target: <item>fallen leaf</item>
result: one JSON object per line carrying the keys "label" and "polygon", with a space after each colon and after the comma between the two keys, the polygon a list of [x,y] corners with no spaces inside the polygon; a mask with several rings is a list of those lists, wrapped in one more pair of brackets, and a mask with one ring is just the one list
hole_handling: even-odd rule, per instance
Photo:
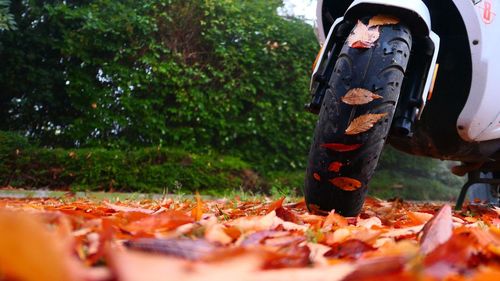
{"label": "fallen leaf", "polygon": [[325,229],[331,228],[331,226],[335,226],[344,227],[348,225],[348,221],[342,216],[334,212],[336,211],[332,210],[325,219],[324,224],[323,222],[322,228]]}
{"label": "fallen leaf", "polygon": [[142,208],[119,205],[107,202],[104,202],[104,205],[109,208],[115,210],[113,211],[122,212],[137,212],[147,214],[152,214],[156,211],[154,210],[146,209]]}
{"label": "fallen leaf", "polygon": [[191,214],[191,215],[195,221],[197,221],[201,220],[203,213],[203,203],[200,196],[198,192],[197,192],[195,197],[196,199],[196,204],[194,208],[192,209]]}
{"label": "fallen leaf", "polygon": [[[368,260],[360,261],[357,265],[356,270],[343,279],[343,281],[374,280],[380,279],[382,280],[402,280],[397,278],[393,279],[391,277],[391,275],[399,273],[403,271],[405,263],[407,262],[407,258],[399,256],[389,256],[387,257],[381,257],[373,258]],[[416,280],[416,278],[406,279],[409,280]]]}
{"label": "fallen leaf", "polygon": [[389,15],[376,15],[369,20],[368,27],[378,26],[389,25],[394,25],[399,23],[400,21],[399,19],[393,16]]}
{"label": "fallen leaf", "polygon": [[285,207],[280,207],[280,208],[275,209],[277,217],[278,217],[282,219],[286,222],[298,223],[301,222],[301,221],[297,214]]}
{"label": "fallen leaf", "polygon": [[318,181],[322,180],[321,179],[320,175],[317,173],[313,173],[313,178]]}
{"label": "fallen leaf", "polygon": [[398,239],[402,237],[410,236],[415,235],[423,229],[424,225],[417,225],[417,226],[395,229],[390,230],[381,235],[381,237],[395,238]]}
{"label": "fallen leaf", "polygon": [[342,163],[338,162],[333,162],[329,165],[328,170],[328,171],[337,172],[339,172],[341,168],[343,165]]}
{"label": "fallen leaf", "polygon": [[285,199],[285,197],[281,197],[281,198],[273,202],[266,207],[266,213],[269,213],[276,210],[276,209],[281,208]]}
{"label": "fallen leaf", "polygon": [[266,259],[273,258],[256,251],[237,251],[232,254],[209,263],[191,262],[168,257],[149,254],[126,251],[113,250],[109,250],[109,255],[110,265],[117,280],[128,281],[146,280],[150,281],[173,280],[193,281],[198,280],[212,281],[229,280],[254,281],[281,281],[298,280],[319,281],[324,280],[327,275],[329,281],[340,281],[355,270],[356,266],[345,264],[314,268],[293,268],[285,270],[278,270],[274,269],[264,270],[260,269]]}
{"label": "fallen leaf", "polygon": [[472,276],[471,280],[474,281],[483,281],[500,280],[500,268],[492,268],[484,267],[479,269],[479,272]]}
{"label": "fallen leaf", "polygon": [[[333,212],[320,211],[318,206],[308,206],[325,216],[309,214],[303,198],[283,205],[283,197],[274,201],[260,198],[204,199],[201,220],[195,221],[192,210],[201,205],[191,199],[153,199],[131,200],[111,204],[72,197],[68,200],[49,198],[0,198],[0,279],[13,280],[47,280],[43,274],[33,275],[38,266],[44,266],[44,270],[59,271],[61,266],[68,273],[66,279],[91,281],[128,280],[264,280],[367,280],[382,279],[402,281],[407,280],[463,280],[475,277],[479,280],[496,280],[500,258],[500,219],[495,208],[470,205],[450,218],[454,226],[451,237],[426,255],[422,252],[435,230],[440,235],[437,203],[396,200],[386,201],[368,197],[359,217],[343,217]],[[26,227],[22,219],[12,219],[9,225],[4,224],[2,208],[17,213],[38,225]],[[423,239],[418,236],[427,221]],[[12,249],[12,244],[29,250]],[[50,262],[55,256],[50,252],[57,253],[57,262]],[[322,256],[330,250],[328,259]],[[143,251],[155,251],[163,254],[147,252]]]}
{"label": "fallen leaf", "polygon": [[407,215],[411,220],[417,224],[422,224],[427,222],[434,217],[433,216],[432,214],[431,214],[419,212],[408,211],[407,214]]}
{"label": "fallen leaf", "polygon": [[347,39],[348,45],[352,48],[360,48],[364,49],[373,47],[375,41],[377,41],[380,35],[378,27],[369,27],[362,22],[358,21],[355,27]]}
{"label": "fallen leaf", "polygon": [[346,95],[341,98],[344,103],[351,105],[363,105],[369,103],[374,100],[376,99],[380,99],[383,97],[368,90],[361,88],[355,88],[349,90]]}
{"label": "fallen leaf", "polygon": [[261,230],[263,231],[258,231],[253,233],[249,235],[241,242],[240,246],[246,247],[251,246],[262,244],[265,239],[276,237],[282,237],[288,235],[288,233],[284,231],[268,230]]}
{"label": "fallen leaf", "polygon": [[421,241],[420,239],[422,253],[427,254],[433,251],[436,247],[445,242],[452,236],[453,222],[452,223],[451,207],[448,205],[444,205],[436,215],[429,221],[424,225]]}
{"label": "fallen leaf", "polygon": [[372,128],[378,121],[387,115],[387,113],[382,113],[380,114],[368,114],[362,115],[354,119],[349,125],[345,132],[348,135],[354,135],[365,132]]}
{"label": "fallen leaf", "polygon": [[137,233],[142,232],[151,234],[157,232],[162,232],[174,229],[182,225],[187,224],[193,222],[193,219],[189,216],[182,212],[169,210],[159,214],[149,216],[139,220],[122,227],[126,230],[132,233]]}
{"label": "fallen leaf", "polygon": [[278,269],[283,268],[304,267],[310,263],[309,257],[311,252],[307,245],[299,246],[301,245],[291,245],[293,246],[283,248],[278,251],[271,254],[270,255],[262,266],[262,269]]}
{"label": "fallen leaf", "polygon": [[462,233],[460,234],[455,234],[444,243],[439,245],[431,252],[426,256],[423,262],[426,268],[426,273],[436,278],[441,279],[450,274],[460,272],[466,269],[472,256],[477,252],[477,248],[473,245],[478,241],[474,237],[466,233]]}
{"label": "fallen leaf", "polygon": [[218,243],[222,245],[226,245],[232,242],[233,238],[227,234],[226,229],[223,225],[219,224],[213,224],[215,225],[208,226],[205,232],[204,236],[206,240],[210,242],[214,242]]}
{"label": "fallen leaf", "polygon": [[163,254],[191,260],[200,260],[212,254],[217,248],[215,245],[203,239],[196,239],[196,240],[181,238],[183,239],[165,239],[143,238],[124,242],[125,246],[133,250]]}
{"label": "fallen leaf", "polygon": [[375,226],[376,227],[382,227],[382,223],[380,219],[377,217],[369,217],[371,218],[363,219],[359,219],[357,222],[356,226],[360,227],[364,227],[368,229],[370,229]]}
{"label": "fallen leaf", "polygon": [[314,263],[316,263],[322,265],[329,265],[328,261],[324,256],[324,254],[330,250],[331,248],[328,246],[321,244],[308,242],[307,245],[309,248],[311,252],[310,256],[310,260]]}
{"label": "fallen leaf", "polygon": [[321,145],[322,148],[326,148],[337,152],[347,152],[356,150],[362,146],[362,144],[349,144],[331,143],[327,143]]}
{"label": "fallen leaf", "polygon": [[361,257],[362,254],[366,252],[375,250],[376,249],[366,243],[359,240],[354,240],[350,239],[343,242],[331,245],[331,249],[323,255],[328,258],[345,259],[343,258],[355,260]]}
{"label": "fallen leaf", "polygon": [[237,227],[242,233],[259,231],[264,230],[274,230],[277,226],[283,225],[284,221],[276,216],[276,211],[273,211],[268,214],[264,216],[251,216],[241,217],[233,220],[227,223],[227,225]]}
{"label": "fallen leaf", "polygon": [[341,189],[347,191],[354,191],[358,189],[362,186],[361,182],[355,179],[347,177],[338,177],[330,180],[331,183]]}
{"label": "fallen leaf", "polygon": [[50,233],[42,222],[32,217],[28,214],[0,211],[0,238],[0,265],[1,279],[10,280],[42,281],[61,280],[72,280],[79,279],[78,276],[72,276],[69,261],[72,258],[69,251],[65,251],[64,247],[54,233]]}

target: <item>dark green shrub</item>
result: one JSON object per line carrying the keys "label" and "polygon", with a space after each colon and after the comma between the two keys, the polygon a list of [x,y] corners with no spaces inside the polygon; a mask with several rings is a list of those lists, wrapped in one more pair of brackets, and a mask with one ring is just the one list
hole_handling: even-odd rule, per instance
{"label": "dark green shrub", "polygon": [[22,131],[45,146],[70,148],[99,146],[109,148],[145,147],[161,145],[204,153],[213,150],[237,156],[266,168],[296,168],[304,165],[315,116],[303,112],[303,105],[308,98],[308,83],[311,63],[318,48],[311,26],[299,20],[279,16],[276,11],[282,3],[277,0],[232,1],[185,0],[121,1],[104,0],[84,1],[29,1],[13,0],[10,9],[18,25],[18,30],[1,32],[0,37],[3,47],[0,51],[0,120],[0,130],[15,130]]}

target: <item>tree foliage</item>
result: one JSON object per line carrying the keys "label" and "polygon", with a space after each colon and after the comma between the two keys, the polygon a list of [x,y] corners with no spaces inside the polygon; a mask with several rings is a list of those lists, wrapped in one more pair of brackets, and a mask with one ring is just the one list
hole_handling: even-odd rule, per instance
{"label": "tree foliage", "polygon": [[3,121],[0,129],[22,131],[43,145],[69,147],[105,146],[110,147],[163,145],[180,147],[192,151],[215,150],[236,155],[268,167],[299,167],[303,165],[312,131],[314,117],[303,113],[302,107],[307,99],[308,76],[317,46],[311,27],[300,20],[282,17],[276,13],[281,1],[258,0],[244,1],[222,0],[184,0],[120,1],[103,0],[85,1],[27,1],[13,0],[10,7],[18,26],[17,32],[0,32],[3,48],[0,52],[0,90],[0,117]]}
{"label": "tree foliage", "polygon": [[16,28],[16,23],[15,23],[13,15],[11,14],[9,10],[10,0],[0,0],[0,32],[6,30],[15,30]]}

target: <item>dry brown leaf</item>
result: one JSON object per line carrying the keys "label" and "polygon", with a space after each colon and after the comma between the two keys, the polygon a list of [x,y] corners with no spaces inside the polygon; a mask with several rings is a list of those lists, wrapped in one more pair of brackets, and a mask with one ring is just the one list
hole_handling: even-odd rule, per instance
{"label": "dry brown leaf", "polygon": [[1,211],[0,216],[0,271],[2,276],[0,279],[12,280],[40,281],[63,280],[72,280],[79,279],[78,276],[72,276],[70,260],[72,259],[69,251],[66,252],[63,245],[58,237],[52,233],[48,232],[46,227],[38,220],[28,214]]}
{"label": "dry brown leaf", "polygon": [[358,48],[365,49],[370,48],[374,46],[374,42],[377,41],[380,35],[378,27],[369,27],[359,20],[354,29],[351,33],[347,39],[348,45],[352,48]]}
{"label": "dry brown leaf", "polygon": [[373,17],[369,20],[368,28],[369,27],[386,25],[392,25],[397,24],[401,21],[398,18],[390,15],[377,15]]}
{"label": "dry brown leaf", "polygon": [[364,252],[376,250],[372,246],[362,241],[353,239],[349,239],[341,243],[337,243],[330,246],[333,248],[323,255],[328,258],[335,258],[350,259],[354,260],[359,259]]}
{"label": "dry brown leaf", "polygon": [[[275,201],[258,199],[211,200],[206,198],[202,203],[187,199],[165,201],[143,200],[112,204],[82,200],[67,202],[57,199],[10,199],[0,199],[0,230],[0,249],[0,276],[8,279],[12,277],[22,280],[47,280],[46,273],[34,274],[42,265],[46,271],[61,271],[61,263],[70,280],[102,281],[117,280],[245,280],[324,280],[325,276],[343,280],[342,266],[348,271],[356,270],[347,280],[373,280],[381,276],[401,280],[467,278],[484,269],[490,270],[488,275],[480,276],[479,280],[495,280],[500,252],[500,228],[499,209],[468,205],[469,212],[457,212],[451,220],[454,225],[452,237],[422,258],[427,243],[436,245],[449,229],[450,219],[443,215],[448,206],[437,212],[436,204],[398,201],[390,202],[367,198],[363,212],[357,218],[345,218],[332,212],[317,211],[328,216],[315,216],[308,213],[304,201],[283,205],[283,197]],[[129,249],[119,252],[123,240],[130,241],[124,244],[138,250],[159,252],[178,257],[154,256],[149,253],[136,255]],[[13,223],[6,225],[1,208],[25,213],[24,219],[15,218]],[[428,223],[420,246],[418,234],[431,215],[434,219]],[[195,222],[191,216],[193,208],[204,206],[194,216],[201,215],[201,220]],[[104,262],[101,268],[90,268],[83,265],[94,265],[97,260]],[[27,226],[23,221],[29,217],[35,221],[35,225]],[[11,250],[11,245],[25,246],[28,250]],[[332,249],[328,261],[323,257],[324,253]],[[161,210],[162,214],[150,214],[148,210]],[[57,262],[52,262],[54,252],[59,253]],[[414,261],[418,261],[418,272],[414,272]],[[39,252],[43,252],[44,261],[40,262]],[[118,246],[112,250],[108,245]],[[308,206],[314,210],[320,207]],[[322,244],[307,243],[313,241]],[[290,269],[295,266],[303,268]]]}
{"label": "dry brown leaf", "polygon": [[381,235],[381,237],[388,238],[397,238],[404,237],[417,234],[419,232],[423,229],[424,225],[419,225],[415,226],[403,228],[400,228],[391,230]]}
{"label": "dry brown leaf", "polygon": [[338,178],[331,179],[330,182],[341,189],[347,191],[353,191],[358,189],[362,186],[361,182],[355,179],[347,177],[336,177]]}
{"label": "dry brown leaf", "polygon": [[375,99],[380,99],[383,97],[368,90],[361,88],[355,88],[349,90],[346,95],[341,98],[344,103],[351,105],[361,105],[369,103]]}
{"label": "dry brown leaf", "polygon": [[380,114],[368,114],[362,115],[354,119],[349,125],[345,132],[348,135],[354,135],[365,132],[372,128],[378,121],[387,115],[387,113],[382,113]]}
{"label": "dry brown leaf", "polygon": [[128,206],[124,205],[120,205],[107,202],[104,202],[104,205],[109,208],[115,210],[113,211],[122,212],[137,212],[147,214],[151,214],[155,213],[155,210],[146,209],[142,208]]}
{"label": "dry brown leaf", "polygon": [[451,207],[448,205],[444,205],[436,215],[429,221],[425,225],[423,230],[423,234],[421,240],[421,249],[422,253],[427,254],[431,252],[438,246],[446,242],[452,235],[453,224],[451,212]]}

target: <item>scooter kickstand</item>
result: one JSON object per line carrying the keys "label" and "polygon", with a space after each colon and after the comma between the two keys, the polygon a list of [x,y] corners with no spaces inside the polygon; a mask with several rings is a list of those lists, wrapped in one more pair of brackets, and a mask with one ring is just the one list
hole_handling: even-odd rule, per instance
{"label": "scooter kickstand", "polygon": [[466,196],[467,192],[472,185],[480,183],[487,184],[489,184],[491,188],[492,187],[500,184],[500,178],[487,178],[482,178],[481,175],[481,171],[472,171],[467,174],[468,176],[468,180],[463,186],[460,193],[455,206],[455,210],[461,210]]}

